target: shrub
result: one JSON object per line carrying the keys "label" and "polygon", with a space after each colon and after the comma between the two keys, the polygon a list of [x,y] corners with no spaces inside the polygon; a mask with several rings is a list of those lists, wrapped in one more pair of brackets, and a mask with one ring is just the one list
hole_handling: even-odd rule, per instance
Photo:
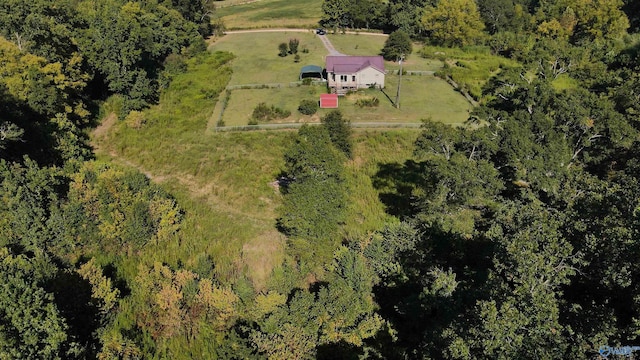
{"label": "shrub", "polygon": [[312,84],[313,79],[311,78],[306,78],[302,80],[302,84],[308,86]]}
{"label": "shrub", "polygon": [[[260,121],[270,121],[276,119],[280,119],[285,118],[291,115],[290,111],[279,108],[272,105],[270,106],[263,102],[264,103],[260,103],[254,108],[249,125],[253,125]],[[255,122],[254,124],[251,122]]]}
{"label": "shrub", "polygon": [[251,118],[257,120],[268,120],[268,119],[270,115],[270,108],[265,104],[267,103],[259,103],[254,109]]}
{"label": "shrub", "polygon": [[362,98],[357,100],[355,104],[359,107],[361,108],[366,107],[377,107],[379,104],[379,99],[376,97],[369,97],[367,98]]}
{"label": "shrub", "polygon": [[348,158],[352,158],[352,150],[353,146],[351,138],[352,129],[349,121],[345,119],[339,110],[333,110],[323,117],[321,121],[324,127],[328,130],[331,141],[337,149],[341,150]]}
{"label": "shrub", "polygon": [[299,61],[300,63],[300,55],[296,54],[294,58],[294,62],[298,63]]}
{"label": "shrub", "polygon": [[279,51],[279,56],[282,57],[286,57],[288,53],[288,45],[285,43],[280,43],[278,47]]}
{"label": "shrub", "polygon": [[289,48],[289,52],[292,54],[297,54],[299,45],[299,40],[295,38],[291,39],[290,38],[288,46]]}
{"label": "shrub", "polygon": [[316,113],[319,107],[317,101],[306,99],[301,101],[299,106],[298,109],[299,112],[305,115],[312,115]]}

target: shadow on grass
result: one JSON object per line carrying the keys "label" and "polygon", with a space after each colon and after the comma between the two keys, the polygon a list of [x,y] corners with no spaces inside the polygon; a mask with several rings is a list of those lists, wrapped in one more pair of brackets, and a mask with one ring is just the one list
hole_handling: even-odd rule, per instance
{"label": "shadow on grass", "polygon": [[379,198],[386,208],[387,213],[401,218],[415,215],[417,211],[415,204],[415,198],[413,194],[414,189],[422,182],[426,164],[413,161],[414,160],[407,160],[403,164],[395,162],[391,163],[379,163],[377,172],[372,178],[373,185],[379,192]]}
{"label": "shadow on grass", "polygon": [[395,104],[391,97],[384,91],[385,90],[381,88],[380,90],[385,96],[394,107],[395,107]]}

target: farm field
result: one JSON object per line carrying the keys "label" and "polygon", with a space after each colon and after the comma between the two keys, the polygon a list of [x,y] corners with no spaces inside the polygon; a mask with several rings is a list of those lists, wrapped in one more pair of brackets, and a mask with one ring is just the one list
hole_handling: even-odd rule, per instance
{"label": "farm field", "polygon": [[245,2],[241,4],[236,0],[228,0],[220,2],[220,6],[216,11],[216,17],[222,20],[226,28],[230,30],[235,29],[287,27],[304,27],[313,28],[317,27],[320,19],[322,0],[262,0],[254,2]]}

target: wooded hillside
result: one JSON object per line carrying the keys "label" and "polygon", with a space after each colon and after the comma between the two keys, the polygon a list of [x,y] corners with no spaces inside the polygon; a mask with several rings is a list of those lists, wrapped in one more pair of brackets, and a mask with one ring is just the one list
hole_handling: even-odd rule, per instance
{"label": "wooded hillside", "polygon": [[[600,349],[637,344],[640,319],[640,137],[640,22],[637,2],[613,0],[540,2],[480,0],[398,1],[324,0],[322,25],[332,28],[378,28],[432,46],[442,46],[459,54],[490,53],[497,65],[472,92],[479,102],[465,126],[453,127],[424,118],[422,130],[355,130],[341,111],[329,112],[316,124],[289,131],[206,134],[208,118],[231,76],[232,53],[207,53],[205,43],[216,11],[210,1],[154,0],[150,1],[0,0],[0,359],[14,359],[588,359],[603,354]],[[475,67],[473,56],[456,62],[447,57],[442,76],[454,75],[454,67]],[[89,140],[91,131],[105,117],[115,122],[100,139]],[[439,57],[424,49],[421,56]]]}

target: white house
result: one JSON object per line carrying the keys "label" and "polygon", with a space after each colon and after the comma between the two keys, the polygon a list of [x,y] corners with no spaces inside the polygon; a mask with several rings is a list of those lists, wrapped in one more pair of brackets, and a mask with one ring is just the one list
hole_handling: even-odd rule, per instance
{"label": "white house", "polygon": [[371,87],[384,88],[385,75],[384,64],[384,59],[380,56],[326,56],[326,63],[327,81],[331,92],[340,95],[344,95],[348,91]]}

